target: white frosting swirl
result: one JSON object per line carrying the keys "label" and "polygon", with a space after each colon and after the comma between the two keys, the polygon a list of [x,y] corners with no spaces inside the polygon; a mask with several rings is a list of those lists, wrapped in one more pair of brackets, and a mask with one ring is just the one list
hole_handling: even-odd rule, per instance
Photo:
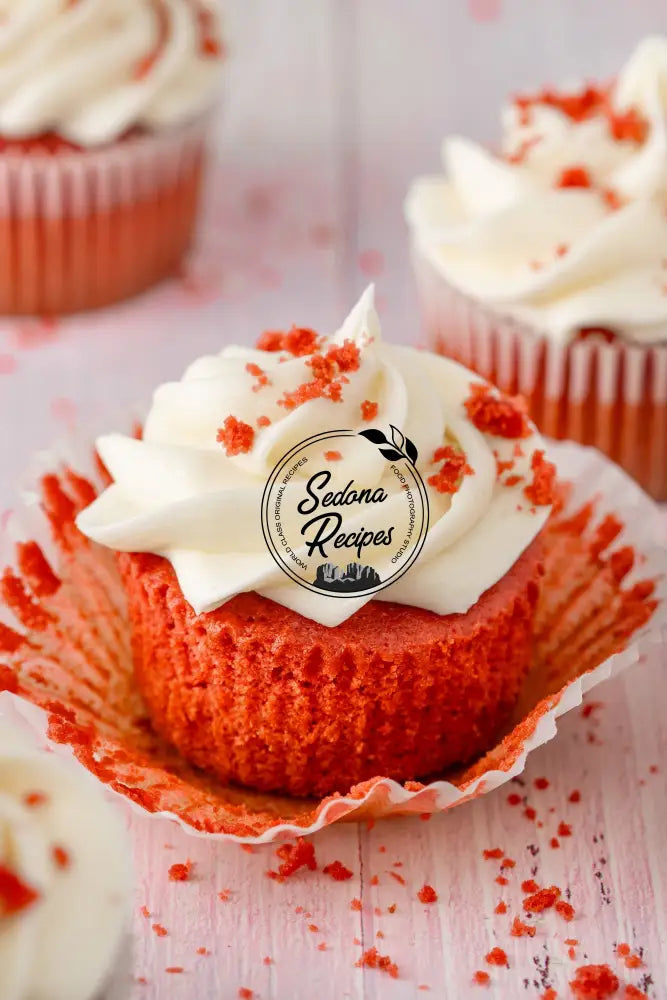
{"label": "white frosting swirl", "polygon": [[[200,358],[187,369],[181,381],[164,384],[156,390],[141,442],[118,434],[100,438],[96,446],[115,482],[78,516],[78,527],[89,537],[116,550],[154,552],[167,558],[174,566],[183,594],[197,613],[212,610],[236,594],[252,590],[325,625],[336,626],[371,598],[364,597],[341,599],[315,594],[288,579],[272,559],[262,534],[260,512],[263,489],[276,462],[296,444],[320,431],[369,428],[362,418],[361,402],[378,402],[378,412],[371,425],[387,430],[391,423],[415,443],[424,481],[439,470],[431,461],[435,451],[453,439],[462,448],[474,473],[463,477],[459,491],[449,496],[429,486],[430,526],[423,550],[404,576],[374,596],[379,599],[426,608],[440,614],[466,611],[508,571],[539,531],[549,513],[547,506],[532,510],[521,489],[531,478],[530,461],[541,440],[534,430],[521,442],[524,456],[515,460],[514,474],[526,477],[523,484],[507,487],[497,479],[494,449],[502,459],[510,459],[517,442],[481,433],[468,418],[464,402],[471,394],[471,373],[454,362],[413,349],[382,344],[370,287],[329,344],[355,343],[361,352],[358,370],[348,372],[341,402],[319,397],[288,411],[279,401],[284,394],[313,379],[307,356],[285,359],[285,355],[229,346],[216,355]],[[249,453],[228,457],[215,436],[229,414],[257,429]],[[381,470],[353,450],[345,452],[346,470],[360,487],[376,487]],[[271,383],[253,392],[257,379],[246,371],[247,364],[260,366]],[[258,417],[268,417],[272,423],[260,429]],[[395,493],[399,489],[395,476],[390,488]]]}
{"label": "white frosting swirl", "polygon": [[[4,915],[0,897],[0,997],[4,1000],[92,1000],[112,973],[129,919],[131,881],[128,845],[122,823],[90,776],[77,772],[50,755],[35,751],[18,732],[0,719],[0,864],[39,894],[36,901],[13,915]],[[54,858],[53,847],[66,851],[66,864],[58,864]],[[43,798],[29,804],[35,793]]]}
{"label": "white frosting swirl", "polygon": [[[529,323],[540,332],[566,343],[583,328],[603,327],[631,341],[653,343],[667,338],[667,39],[650,38],[641,43],[609,92],[610,107],[615,115],[634,114],[647,126],[644,139],[614,138],[609,115],[602,110],[578,121],[548,103],[532,104],[527,115],[515,101],[503,110],[503,156],[499,156],[457,135],[443,141],[444,177],[424,177],[414,182],[406,201],[406,213],[416,246],[454,287],[503,313]],[[556,187],[564,169],[584,167],[591,181],[591,187]]]}
{"label": "white frosting swirl", "polygon": [[52,131],[81,146],[92,146],[113,140],[134,126],[157,128],[174,125],[204,112],[214,101],[219,82],[221,60],[215,51],[219,33],[217,0],[0,0],[0,134],[8,138],[24,138]]}

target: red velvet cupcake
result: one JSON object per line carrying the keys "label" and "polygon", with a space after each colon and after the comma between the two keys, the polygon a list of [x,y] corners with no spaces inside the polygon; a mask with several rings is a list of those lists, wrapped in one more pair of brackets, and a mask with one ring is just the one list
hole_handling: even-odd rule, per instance
{"label": "red velvet cupcake", "polygon": [[121,0],[112,4],[62,2],[45,13],[38,3],[29,11],[12,9],[3,22],[3,52],[0,80],[0,312],[7,314],[55,314],[95,308],[135,294],[173,273],[188,247],[194,230],[205,155],[207,119],[218,88],[221,49],[215,4],[207,1]]}
{"label": "red velvet cupcake", "polygon": [[[302,796],[340,791],[378,774],[405,780],[431,775],[485,752],[507,722],[531,662],[532,628],[541,570],[539,533],[549,514],[555,473],[518,402],[502,396],[456,363],[411,349],[383,345],[370,289],[335,335],[327,340],[304,328],[262,335],[259,350],[231,347],[191,364],[180,382],[158,388],[140,441],[112,434],[97,443],[113,484],[77,518],[83,533],[118,552],[131,618],[136,676],[154,726],[193,763],[229,782]],[[280,508],[285,562],[271,548]],[[424,528],[414,547],[401,516]],[[311,567],[299,577],[298,563]]]}

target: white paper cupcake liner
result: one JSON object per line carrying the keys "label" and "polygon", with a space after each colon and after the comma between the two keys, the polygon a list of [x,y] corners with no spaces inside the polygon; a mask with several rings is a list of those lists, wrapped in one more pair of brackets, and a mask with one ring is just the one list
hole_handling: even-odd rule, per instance
{"label": "white paper cupcake liner", "polygon": [[628,471],[656,499],[667,500],[667,343],[642,347],[617,340],[610,344],[596,337],[562,345],[508,316],[501,316],[453,288],[424,255],[414,249],[413,259],[429,347],[458,361],[498,385],[503,392],[522,395],[527,400],[532,418],[544,434],[597,447]]}
{"label": "white paper cupcake liner", "polygon": [[554,443],[549,447],[562,479],[572,484],[567,503],[546,530],[547,570],[536,640],[536,664],[522,691],[511,729],[485,757],[437,781],[399,783],[382,776],[318,802],[262,794],[239,788],[225,788],[190,767],[151,733],[133,679],[124,599],[113,555],[82,538],[72,523],[78,506],[85,504],[90,487],[63,470],[63,462],[90,475],[90,452],[63,448],[40,458],[38,473],[61,471],[24,494],[26,504],[12,516],[0,543],[0,564],[16,563],[15,541],[36,540],[62,582],[55,592],[27,560],[16,577],[29,599],[22,626],[8,607],[0,605],[0,690],[37,735],[70,750],[96,776],[138,808],[173,820],[193,835],[244,842],[266,842],[315,832],[333,822],[445,811],[495,789],[523,771],[528,755],[556,735],[558,717],[580,704],[585,693],[612,675],[656,653],[667,639],[667,557],[664,516],[629,477],[596,451],[567,443]]}

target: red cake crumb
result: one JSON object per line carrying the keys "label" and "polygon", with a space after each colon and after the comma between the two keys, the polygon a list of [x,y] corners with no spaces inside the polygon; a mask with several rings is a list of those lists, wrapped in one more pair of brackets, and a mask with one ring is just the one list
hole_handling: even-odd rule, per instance
{"label": "red cake crumb", "polygon": [[43,805],[48,801],[48,797],[45,793],[38,791],[35,791],[24,794],[23,798],[23,803],[30,808],[35,808]]}
{"label": "red cake crumb", "polygon": [[360,363],[360,352],[358,346],[351,341],[346,340],[342,346],[332,344],[325,354],[315,351],[306,363],[312,369],[314,377],[311,381],[302,383],[296,390],[284,393],[278,404],[290,410],[313,399],[324,398],[339,402],[342,398],[342,386],[347,380],[344,373],[358,370]]}
{"label": "red cake crumb", "polygon": [[625,1000],[649,1000],[648,994],[644,992],[637,987],[631,984],[627,984],[625,987],[624,996]]}
{"label": "red cake crumb", "polygon": [[259,338],[256,344],[257,349],[269,352],[276,352],[285,351],[296,357],[305,356],[311,354],[318,348],[320,339],[317,333],[310,329],[293,326],[291,330],[286,333],[278,331],[265,331]]}
{"label": "red cake crumb", "polygon": [[393,962],[389,956],[384,956],[380,955],[376,947],[373,946],[362,954],[361,959],[356,963],[356,967],[376,968],[385,972],[393,978],[398,978],[399,974],[398,966]]}
{"label": "red cake crumb", "polygon": [[507,956],[504,950],[499,947],[494,947],[485,957],[486,962],[490,965],[509,967]]}
{"label": "red cake crumb", "polygon": [[531,821],[536,819],[537,814],[535,809],[531,807],[526,807],[524,811],[524,816]]}
{"label": "red cake crumb", "polygon": [[432,457],[432,463],[443,462],[439,472],[429,477],[427,482],[439,492],[445,494],[452,494],[457,492],[460,487],[463,475],[471,475],[475,472],[468,464],[465,456],[462,452],[458,452],[450,446],[445,446],[437,449]]}
{"label": "red cake crumb", "polygon": [[616,949],[616,953],[618,957],[626,957],[631,953],[631,949],[628,943],[619,943]]}
{"label": "red cake crumb", "polygon": [[180,974],[184,972],[184,968],[180,966],[172,966],[166,968],[165,971],[170,974]]}
{"label": "red cake crumb", "polygon": [[575,916],[575,911],[573,906],[568,902],[564,900],[558,900],[555,905],[555,910],[565,921],[569,922],[573,920]]}
{"label": "red cake crumb", "polygon": [[153,923],[152,928],[153,932],[159,937],[163,937],[168,935],[167,929],[162,925],[158,923]]}
{"label": "red cake crumb", "polygon": [[336,450],[330,450],[325,452],[324,453],[324,458],[328,461],[340,461],[343,457],[341,452]]}
{"label": "red cake crumb", "polygon": [[576,946],[580,943],[578,939],[568,938],[569,939],[565,939],[564,943],[569,946]]}
{"label": "red cake crumb", "polygon": [[507,796],[507,801],[510,806],[515,806],[521,804],[522,800],[521,796],[516,793],[512,793]]}
{"label": "red cake crumb", "polygon": [[649,773],[654,774],[655,774],[659,773],[659,769],[658,765],[653,764],[649,766]]}
{"label": "red cake crumb", "polygon": [[252,426],[230,415],[225,420],[222,428],[217,431],[216,440],[224,446],[226,455],[230,457],[250,451],[253,445],[255,432]]}
{"label": "red cake crumb", "polygon": [[508,488],[514,487],[523,481],[524,477],[519,475],[514,475],[510,476],[504,481],[503,485]]}
{"label": "red cake crumb", "polygon": [[619,980],[608,965],[590,965],[577,968],[574,980],[570,981],[570,987],[577,1000],[602,1000],[613,995],[619,989]]}
{"label": "red cake crumb", "polygon": [[377,402],[367,400],[363,400],[360,407],[362,419],[365,421],[370,421],[376,418],[379,410],[379,406]]}
{"label": "red cake crumb", "polygon": [[375,916],[380,916],[382,915],[382,911],[380,907],[374,907],[373,911]]}
{"label": "red cake crumb", "polygon": [[379,878],[377,875],[373,875],[370,880],[370,885],[375,886],[379,885]]}
{"label": "red cake crumb", "polygon": [[205,956],[210,954],[210,953],[207,948],[202,946],[198,948],[196,952],[198,955]]}
{"label": "red cake crumb", "polygon": [[505,852],[500,848],[494,848],[492,849],[487,849],[483,850],[483,858],[486,860],[497,860],[502,858]]}
{"label": "red cake crumb", "polygon": [[473,976],[473,980],[476,984],[481,985],[487,985],[490,981],[490,976],[486,971],[482,970],[477,970]]}
{"label": "red cake crumb", "polygon": [[571,792],[569,796],[568,801],[572,803],[579,803],[581,799],[581,795],[580,791],[575,789]]}
{"label": "red cake crumb", "polygon": [[392,903],[391,906],[387,906],[387,913],[396,913],[396,903]]}
{"label": "red cake crumb", "polygon": [[318,925],[313,924],[309,924],[308,926],[308,930],[313,933],[318,933],[319,929]]}
{"label": "red cake crumb", "polygon": [[177,863],[172,865],[169,869],[168,876],[170,881],[189,881],[193,865],[191,861],[189,860],[184,863]]}
{"label": "red cake crumb", "polygon": [[262,961],[265,966],[268,966],[274,963],[271,957],[267,956],[265,956]]}
{"label": "red cake crumb", "polygon": [[516,915],[512,923],[510,932],[512,937],[522,937],[526,936],[530,937],[534,937],[537,929],[533,926],[524,922]]}
{"label": "red cake crumb", "polygon": [[559,841],[556,837],[552,837],[550,841],[550,846],[552,849],[556,849],[560,848],[560,843]]}
{"label": "red cake crumb", "polygon": [[225,902],[229,901],[231,893],[229,889],[225,889],[218,892],[218,897],[221,901]]}
{"label": "red cake crumb", "polygon": [[561,821],[558,827],[557,832],[560,837],[568,837],[572,835],[572,830],[571,826],[563,821]]}
{"label": "red cake crumb", "polygon": [[523,408],[523,401],[516,398],[495,395],[487,385],[480,383],[470,383],[471,395],[463,403],[472,422],[481,432],[510,439],[523,438],[530,435],[530,429]]}
{"label": "red cake crumb", "polygon": [[361,900],[355,897],[351,900],[350,907],[353,911],[362,911],[362,904]]}
{"label": "red cake crumb", "polygon": [[576,957],[576,952],[575,948],[572,946],[568,948],[568,958],[573,961],[575,961],[577,956]]}
{"label": "red cake crumb", "polygon": [[550,987],[541,995],[540,1000],[557,1000],[558,995],[555,989]]}
{"label": "red cake crumb", "polygon": [[550,504],[554,504],[556,485],[556,468],[554,464],[544,458],[544,450],[536,450],[532,456],[531,467],[533,474],[532,482],[524,488],[523,493],[529,501],[537,506]]}
{"label": "red cake crumb", "polygon": [[71,860],[70,856],[67,850],[60,845],[54,845],[52,848],[52,857],[55,864],[58,868],[62,870],[66,869],[70,866]]}
{"label": "red cake crumb", "polygon": [[559,93],[548,87],[535,95],[520,95],[515,98],[521,124],[530,125],[532,108],[537,105],[545,105],[555,108],[576,122],[582,121],[598,116],[606,118],[611,136],[617,141],[631,141],[642,144],[648,134],[648,122],[637,109],[631,108],[622,113],[616,112],[611,105],[609,88],[586,84],[580,91],[571,93]]}
{"label": "red cake crumb", "polygon": [[417,892],[417,897],[421,903],[428,904],[437,902],[438,896],[433,887],[428,884],[424,884],[422,888]]}
{"label": "red cake crumb", "polygon": [[535,788],[539,790],[544,790],[549,787],[550,783],[546,777],[537,777],[533,783]]}
{"label": "red cake crumb", "polygon": [[399,872],[389,871],[388,874],[396,880],[399,884],[404,885],[406,884],[406,880],[404,878]]}
{"label": "red cake crumb", "polygon": [[531,895],[526,897],[523,901],[523,908],[528,912],[539,913],[554,906],[561,894],[560,889],[554,885],[550,887],[541,889]]}
{"label": "red cake crumb", "polygon": [[288,844],[281,845],[275,853],[282,860],[277,873],[267,873],[273,877],[277,874],[280,878],[289,878],[304,866],[313,871],[317,869],[317,864],[313,843],[300,837],[294,845]]}
{"label": "red cake crumb", "polygon": [[142,905],[142,906],[139,911],[144,918],[148,919],[152,916],[146,905]]}
{"label": "red cake crumb", "polygon": [[555,186],[559,188],[590,188],[592,185],[591,177],[587,169],[581,166],[571,166],[563,169],[556,180]]}
{"label": "red cake crumb", "polygon": [[504,876],[500,875],[495,878],[495,882],[500,885],[504,886],[508,884],[508,879]]}
{"label": "red cake crumb", "polygon": [[506,902],[500,901],[495,908],[494,912],[497,914],[505,914],[507,911],[507,907]]}
{"label": "red cake crumb", "polygon": [[509,857],[504,857],[501,863],[501,869],[513,869],[516,865],[516,861]]}
{"label": "red cake crumb", "polygon": [[[318,952],[319,951],[325,951],[327,950],[327,946],[325,942],[320,942],[317,947]],[[378,936],[381,936],[381,932],[378,932]]]}
{"label": "red cake crumb", "polygon": [[325,866],[323,870],[324,874],[328,874],[336,881],[343,881],[353,877],[353,872],[347,868],[339,861],[336,860],[330,864]]}
{"label": "red cake crumb", "polygon": [[636,969],[642,967],[643,962],[640,956],[636,954],[631,954],[625,958],[624,963],[625,967],[629,969]]}
{"label": "red cake crumb", "polygon": [[253,1000],[254,996],[254,991],[246,987],[239,987],[238,994],[239,1000]]}
{"label": "red cake crumb", "polygon": [[252,387],[252,391],[256,392],[265,387],[271,385],[271,382],[266,373],[257,363],[248,362],[245,367],[247,372],[254,377],[256,380]]}
{"label": "red cake crumb", "polygon": [[0,863],[0,916],[5,917],[13,916],[32,905],[39,899],[40,893],[25,882],[4,864]]}

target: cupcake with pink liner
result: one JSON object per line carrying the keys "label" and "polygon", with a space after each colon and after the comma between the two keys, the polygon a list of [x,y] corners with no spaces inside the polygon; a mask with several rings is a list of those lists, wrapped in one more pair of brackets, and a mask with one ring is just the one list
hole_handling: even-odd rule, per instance
{"label": "cupcake with pink liner", "polygon": [[5,1000],[125,1000],[129,996],[131,888],[130,850],[123,824],[94,781],[76,766],[57,759],[54,754],[36,750],[27,734],[0,715],[0,996]]}
{"label": "cupcake with pink liner", "polygon": [[204,164],[208,118],[219,88],[222,49],[216,0],[104,0],[6,0],[0,7],[0,312],[7,314],[54,314],[94,308],[137,294],[172,273],[183,258],[193,235]]}
{"label": "cupcake with pink liner", "polygon": [[551,89],[515,98],[504,108],[502,148],[498,154],[457,135],[443,141],[444,175],[415,180],[405,202],[421,299],[430,345],[496,382],[504,391],[524,395],[539,429],[549,435],[596,446],[620,464],[656,498],[667,499],[667,103],[667,40],[651,37],[640,44],[616,80],[609,85]]}

